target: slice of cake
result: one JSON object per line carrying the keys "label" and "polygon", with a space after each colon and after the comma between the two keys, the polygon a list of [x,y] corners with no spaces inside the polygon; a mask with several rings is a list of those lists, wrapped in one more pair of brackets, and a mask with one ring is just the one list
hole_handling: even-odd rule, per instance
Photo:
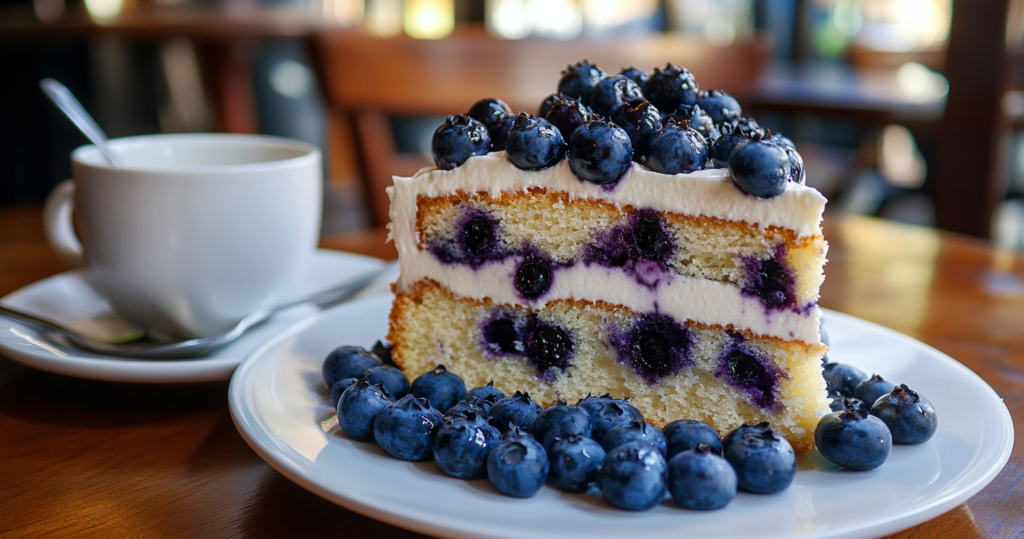
{"label": "slice of cake", "polygon": [[[737,145],[753,144],[746,163],[735,149],[728,168],[707,168],[708,142],[685,122],[664,121],[647,137],[590,117],[565,141],[555,124],[523,114],[506,127],[508,151],[486,153],[499,126],[488,126],[466,117],[450,118],[435,136],[435,166],[408,178],[395,178],[391,196],[391,234],[399,253],[401,270],[388,331],[395,362],[412,376],[443,364],[472,387],[489,382],[507,392],[522,390],[546,407],[561,399],[572,402],[593,393],[629,398],[658,427],[677,419],[697,419],[725,432],[742,424],[768,421],[799,450],[811,449],[817,419],[829,410],[820,361],[826,349],[819,337],[818,295],[827,248],[820,227],[825,197],[799,182],[799,165],[768,172],[785,177],[764,192],[763,160],[792,155],[758,134]],[[668,155],[647,142],[669,130],[680,141]],[[663,162],[674,162],[694,171],[675,174],[656,172],[630,159],[664,170]],[[720,127],[742,139],[743,131],[727,120]]]}

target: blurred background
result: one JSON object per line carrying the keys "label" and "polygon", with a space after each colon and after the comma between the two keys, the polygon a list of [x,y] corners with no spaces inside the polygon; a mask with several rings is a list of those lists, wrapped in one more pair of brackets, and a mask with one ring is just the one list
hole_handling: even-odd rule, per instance
{"label": "blurred background", "polygon": [[69,151],[86,142],[38,91],[39,78],[55,77],[76,93],[111,137],[163,132],[220,131],[280,135],[311,141],[325,151],[325,234],[380,226],[387,221],[384,188],[392,174],[408,174],[429,163],[429,137],[446,114],[463,113],[479,98],[494,97],[534,114],[542,99],[555,90],[562,68],[586,57],[612,75],[631,65],[649,72],[670,62],[691,69],[702,89],[723,89],[740,99],[746,115],[794,140],[806,163],[808,182],[830,198],[830,214],[863,214],[985,237],[1005,249],[1024,250],[1024,0],[427,0],[0,0],[0,209],[41,202],[56,183],[70,176]]}

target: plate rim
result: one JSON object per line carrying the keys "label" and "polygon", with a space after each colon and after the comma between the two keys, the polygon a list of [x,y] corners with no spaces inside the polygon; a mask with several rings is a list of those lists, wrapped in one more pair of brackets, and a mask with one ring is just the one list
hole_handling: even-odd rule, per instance
{"label": "plate rim", "polygon": [[[382,522],[415,532],[450,537],[491,537],[505,539],[521,537],[515,534],[501,534],[492,529],[483,530],[449,527],[427,518],[420,518],[361,501],[356,496],[349,496],[320,484],[308,477],[286,459],[276,454],[268,444],[252,435],[247,429],[252,422],[245,415],[253,411],[239,409],[240,402],[248,400],[242,380],[271,350],[314,325],[315,320],[305,324],[297,325],[263,342],[249,353],[232,375],[228,390],[229,411],[236,428],[249,446],[276,471],[301,487],[332,503]],[[1012,418],[1003,398],[978,374],[947,354],[921,341],[871,321],[830,309],[823,309],[825,317],[845,318],[846,322],[864,326],[927,352],[980,382],[986,391],[1000,403],[999,423],[1002,428],[1002,447],[985,472],[960,488],[939,497],[924,505],[886,521],[821,532],[807,536],[819,538],[847,538],[886,535],[907,529],[932,519],[967,501],[993,481],[1004,468],[1012,453],[1015,435]],[[331,310],[357,308],[361,303],[380,300],[387,296],[381,295],[338,306]],[[267,437],[280,438],[266,431]]]}
{"label": "plate rim", "polygon": [[[107,357],[99,355],[68,355],[65,359],[57,360],[43,353],[15,348],[8,345],[0,338],[0,353],[3,357],[32,368],[61,375],[91,380],[124,383],[163,384],[222,382],[229,380],[234,371],[254,350],[258,349],[263,342],[258,343],[249,351],[228,357],[218,357],[172,360],[147,360]],[[39,280],[24,286],[0,298],[1,304],[19,296],[36,293],[38,288],[49,286],[58,279],[66,279],[85,270],[72,269]],[[382,259],[362,254],[332,249],[316,248],[311,259],[326,258],[372,261],[384,264]],[[0,317],[0,330],[19,330],[25,326]],[[304,317],[315,319],[323,312],[319,311]],[[290,324],[299,324],[305,319],[296,319]],[[277,333],[266,338],[273,341]]]}

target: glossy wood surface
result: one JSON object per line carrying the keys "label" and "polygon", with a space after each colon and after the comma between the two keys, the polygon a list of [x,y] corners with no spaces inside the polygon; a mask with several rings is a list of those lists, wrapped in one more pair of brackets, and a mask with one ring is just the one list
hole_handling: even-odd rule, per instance
{"label": "glossy wood surface", "polygon": [[[344,510],[300,488],[274,471],[250,450],[233,426],[226,402],[227,383],[179,386],[147,386],[87,381],[36,371],[0,356],[0,537],[90,536],[171,537],[406,537],[416,535]],[[895,536],[932,538],[1017,537],[1024,532],[1024,454],[1021,441],[1024,422],[1024,257],[995,252],[975,240],[869,219],[826,220],[826,234],[832,246],[822,304],[884,325],[913,336],[953,356],[987,380],[1005,400],[1016,422],[1017,440],[1010,462],[994,482],[966,503],[929,522]],[[49,250],[42,237],[38,207],[0,208],[0,295],[66,269]],[[387,255],[391,245],[382,246],[383,230],[324,239],[323,245]]]}

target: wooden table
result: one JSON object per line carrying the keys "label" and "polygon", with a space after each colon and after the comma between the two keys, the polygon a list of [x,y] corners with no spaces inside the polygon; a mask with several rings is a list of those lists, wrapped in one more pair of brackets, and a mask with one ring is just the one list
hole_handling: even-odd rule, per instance
{"label": "wooden table", "polygon": [[[86,381],[37,371],[0,357],[0,537],[76,536],[189,537],[255,536],[260,537],[398,537],[415,535],[372,520],[322,500],[285,479],[252,452],[234,428],[227,407],[226,383],[162,387]],[[821,305],[883,324],[919,339],[955,357],[987,380],[1005,400],[1016,422],[1017,440],[1010,462],[994,482],[968,502],[935,519],[895,537],[1015,537],[1024,532],[1024,272],[1024,257],[995,252],[976,240],[864,218],[827,221],[826,234],[832,246]],[[43,242],[37,206],[0,209],[0,295],[64,269]],[[323,245],[387,255],[389,247],[380,247],[381,232],[326,239]]]}

